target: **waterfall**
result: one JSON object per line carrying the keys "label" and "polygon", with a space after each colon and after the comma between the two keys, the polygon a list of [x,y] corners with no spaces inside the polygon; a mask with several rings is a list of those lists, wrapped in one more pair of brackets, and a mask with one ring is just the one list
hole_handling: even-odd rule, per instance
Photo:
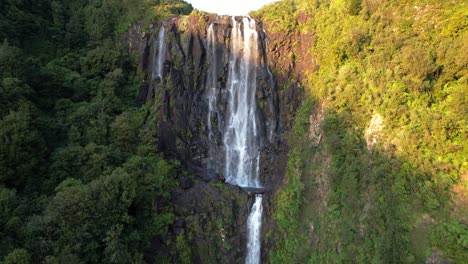
{"label": "waterfall", "polygon": [[238,23],[233,17],[233,26],[231,34],[231,51],[227,84],[227,89],[229,92],[227,124],[224,133],[223,141],[226,152],[225,176],[228,183],[245,187],[261,187],[258,174],[260,136],[256,98],[255,99],[257,71],[256,66],[258,55],[258,35],[256,29],[255,20],[244,17],[242,23]]}
{"label": "waterfall", "polygon": [[[214,134],[214,117],[218,117],[217,129],[221,129],[224,150],[225,166],[224,166],[226,182],[233,185],[254,188],[262,188],[259,177],[260,171],[260,145],[263,134],[259,110],[256,99],[258,61],[260,57],[259,44],[259,38],[255,20],[245,17],[238,21],[232,16],[232,23],[228,73],[226,83],[227,101],[226,111],[222,113],[218,112],[218,98],[223,94],[218,86],[217,74],[219,69],[217,54],[216,24],[212,24],[208,27],[206,40],[207,76],[205,81],[206,97],[208,105],[207,125],[209,145],[208,152],[210,160],[207,165],[209,171],[213,168],[213,159],[216,154],[213,148],[216,144]],[[245,261],[249,264],[255,264],[260,263],[261,255],[261,231],[263,207],[262,206],[262,194],[257,194],[247,220],[247,252]],[[267,69],[271,83],[274,81],[271,72]],[[221,113],[224,114],[222,128],[220,120]]]}
{"label": "waterfall", "polygon": [[[262,187],[259,180],[260,144],[260,133],[258,108],[255,95],[256,91],[258,51],[258,34],[256,28],[255,20],[245,17],[239,24],[233,16],[233,25],[231,35],[231,50],[227,83],[227,88],[229,92],[228,107],[228,118],[223,137],[223,141],[226,153],[225,168],[226,181],[231,184],[247,187]],[[256,195],[255,201],[250,211],[247,221],[248,234],[246,264],[252,264],[260,263],[261,243],[262,206],[262,195]]]}
{"label": "waterfall", "polygon": [[255,202],[252,208],[247,221],[248,233],[247,254],[245,264],[254,264],[260,262],[261,236],[262,212],[263,212],[262,201],[262,195],[256,195]]}
{"label": "waterfall", "polygon": [[[158,77],[161,81],[162,77],[163,66],[165,54],[165,29],[164,25],[162,25],[159,31],[157,41],[158,45],[155,44],[153,50],[153,68],[152,75],[153,79],[157,79]],[[158,54],[156,58],[156,55],[156,47],[158,47]]]}
{"label": "waterfall", "polygon": [[210,159],[208,163],[208,168],[209,170],[213,169],[213,157],[214,155],[211,141],[213,140],[212,118],[213,114],[218,114],[217,108],[216,103],[217,105],[217,69],[216,46],[216,42],[214,28],[212,23],[208,28],[207,35],[207,43],[206,47],[208,59],[207,77],[206,81],[205,86],[207,90],[208,108],[207,123],[209,144],[208,149],[208,155]]}

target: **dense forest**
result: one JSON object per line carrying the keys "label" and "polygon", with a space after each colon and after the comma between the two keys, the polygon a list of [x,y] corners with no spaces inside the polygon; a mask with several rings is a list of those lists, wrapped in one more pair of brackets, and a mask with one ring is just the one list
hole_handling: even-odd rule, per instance
{"label": "dense forest", "polygon": [[0,2],[0,245],[0,263],[141,263],[152,237],[167,230],[166,226],[174,220],[171,209],[165,200],[175,183],[174,176],[179,164],[164,160],[159,154],[152,131],[152,121],[146,116],[150,109],[133,107],[141,81],[138,65],[125,46],[124,35],[131,25],[162,21],[171,15],[188,14],[192,9],[191,5],[177,0],[144,1],[138,0],[54,0],[50,1],[9,0]]}
{"label": "dense forest", "polygon": [[[285,82],[278,83],[279,90],[296,83],[306,91],[301,106],[291,118],[294,124],[283,135],[290,146],[285,176],[281,187],[273,196],[273,226],[265,226],[264,237],[268,258],[263,262],[274,263],[423,263],[430,258],[461,264],[468,259],[468,52],[468,3],[463,0],[282,0],[249,14],[263,23],[270,39],[269,48],[288,46],[283,62],[298,69],[298,75],[286,67],[272,68],[273,74]],[[149,249],[153,238],[165,235],[176,219],[170,197],[175,187],[181,184],[180,177],[189,173],[177,158],[164,156],[158,147],[157,118],[154,104],[135,104],[144,74],[139,66],[141,57],[128,49],[128,33],[132,28],[144,31],[172,16],[182,15],[203,16],[182,0],[2,0],[0,8],[0,263],[137,263],[152,262],[157,254]],[[168,242],[177,258],[157,259],[156,263],[191,262],[191,244],[183,239]]]}

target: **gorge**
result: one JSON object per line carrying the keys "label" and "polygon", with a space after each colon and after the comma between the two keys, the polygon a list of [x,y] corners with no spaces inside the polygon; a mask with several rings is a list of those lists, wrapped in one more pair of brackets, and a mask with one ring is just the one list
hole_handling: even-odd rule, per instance
{"label": "gorge", "polygon": [[[202,14],[173,18],[164,22],[168,50],[164,56],[166,77],[161,83],[151,83],[146,96],[147,103],[156,98],[159,105],[160,132],[168,154],[182,158],[190,170],[196,170],[196,179],[204,179],[188,189],[177,191],[174,203],[179,218],[184,219],[184,230],[198,234],[191,238],[193,259],[202,263],[215,262],[258,263],[252,260],[286,262],[305,257],[294,253],[284,245],[308,245],[318,251],[334,246],[319,240],[327,237],[325,229],[317,229],[316,225],[327,226],[332,224],[322,216],[310,212],[313,208],[332,217],[329,202],[360,209],[350,215],[360,221],[360,237],[371,231],[373,219],[368,219],[366,215],[376,196],[388,195],[384,192],[367,192],[359,188],[375,188],[381,184],[359,183],[362,178],[375,177],[374,159],[384,163],[393,162],[372,153],[374,144],[363,148],[357,141],[346,142],[348,136],[340,135],[339,129],[324,124],[335,124],[349,126],[350,116],[334,120],[334,116],[342,115],[335,112],[325,112],[325,105],[318,105],[313,96],[305,95],[303,88],[307,82],[326,88],[327,76],[310,79],[323,67],[328,67],[328,61],[322,61],[320,66],[308,46],[316,40],[315,31],[301,29],[311,23],[306,11],[297,12],[298,29],[280,30],[271,28],[282,25],[244,17],[232,17]],[[356,155],[369,162],[369,171],[343,171],[348,165],[335,154],[337,144],[329,141],[337,135],[342,141],[354,146],[355,153],[345,157],[352,163]],[[329,103],[339,96],[345,110],[349,96],[349,85],[339,94],[332,92]],[[215,212],[208,208],[212,199],[225,200],[216,208],[228,207],[230,214]],[[343,56],[361,56],[362,52],[350,44],[343,46]],[[354,73],[343,57],[343,65],[337,76],[338,80]],[[305,232],[308,238],[294,238],[283,240],[272,234],[282,234],[288,238],[290,233]],[[409,221],[403,215],[388,213],[384,221]],[[335,258],[335,252],[310,257],[320,262],[328,258]],[[194,215],[207,214],[208,224],[193,220]],[[336,217],[332,225],[340,223],[353,229],[354,224]],[[303,220],[297,220],[299,210],[306,210],[310,214]],[[211,239],[221,238],[221,242],[209,242],[206,233],[216,233]],[[349,194],[348,198],[343,194],[329,201],[333,192]],[[367,37],[354,32],[357,43]],[[226,186],[222,182],[244,188],[236,190]],[[320,88],[311,94],[327,93],[325,88]],[[314,50],[318,55],[332,47],[320,46],[324,51]],[[197,195],[193,192],[206,192],[214,196]],[[190,131],[190,138],[184,138],[182,131]],[[350,138],[359,137],[349,130]],[[178,140],[163,135],[173,134]],[[226,189],[223,194],[213,189]],[[303,102],[302,97],[309,97],[309,101]],[[311,152],[313,161],[307,160]],[[217,228],[211,224],[218,221]],[[206,247],[215,247],[212,252]],[[387,171],[391,176],[396,172]],[[301,205],[307,201],[311,205]],[[301,198],[303,192],[308,194]]]}
{"label": "gorge", "polygon": [[[260,263],[261,257],[262,195],[266,187],[260,183],[260,150],[274,137],[277,119],[275,111],[269,117],[262,113],[257,101],[257,82],[260,77],[266,89],[270,94],[266,96],[271,111],[279,109],[273,98],[277,97],[272,74],[267,63],[266,52],[266,33],[255,20],[248,17],[220,17],[214,16],[203,24],[203,28],[195,34],[189,31],[189,49],[193,42],[198,42],[199,50],[195,54],[193,50],[177,50],[179,43],[173,42],[171,37],[165,35],[166,27],[171,28],[169,32],[175,35],[184,34],[180,27],[183,23],[183,18],[167,21],[162,25],[152,46],[146,50],[152,51],[150,64],[153,72],[151,80],[154,96],[158,96],[157,88],[163,83],[173,82],[178,85],[172,74],[173,69],[163,72],[163,65],[172,65],[177,59],[178,52],[185,54],[202,55],[195,59],[199,65],[200,87],[200,96],[203,100],[192,101],[190,107],[200,109],[206,117],[206,128],[201,121],[197,126],[201,132],[197,135],[205,138],[207,148],[200,154],[206,157],[198,162],[204,170],[205,178],[220,175],[228,184],[241,187],[245,191],[254,193],[249,200],[248,217],[244,219],[247,229],[245,240],[245,263]],[[189,67],[190,63],[182,60],[181,63]],[[181,112],[182,116],[188,114]],[[237,230],[239,234],[244,232]]]}
{"label": "gorge", "polygon": [[[278,0],[244,16],[226,16],[201,11],[182,0],[0,0],[0,264],[35,263],[209,263],[465,263],[468,258],[468,123],[468,23],[468,2],[460,0]],[[199,1],[212,6],[222,1]],[[228,2],[241,9],[241,1]]]}

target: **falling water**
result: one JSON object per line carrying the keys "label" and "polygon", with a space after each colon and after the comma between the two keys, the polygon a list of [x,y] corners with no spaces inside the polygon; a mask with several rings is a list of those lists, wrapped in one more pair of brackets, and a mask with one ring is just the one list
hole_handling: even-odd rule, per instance
{"label": "falling water", "polygon": [[157,70],[158,56],[158,40],[157,38],[154,42],[152,54],[152,78],[155,79],[156,79],[157,75]]}
{"label": "falling water", "polygon": [[[233,18],[233,26],[231,34],[231,51],[227,84],[227,88],[229,92],[228,110],[229,114],[223,140],[226,152],[226,157],[225,173],[227,182],[244,187],[261,187],[259,180],[259,156],[260,134],[258,112],[255,94],[256,90],[258,51],[258,35],[256,28],[255,20],[245,17],[240,24]],[[260,262],[261,242],[262,204],[262,195],[256,195],[255,201],[251,209],[247,222],[248,234],[246,263],[255,264]]]}
{"label": "falling water", "polygon": [[256,195],[254,206],[253,205],[247,221],[248,233],[248,240],[247,249],[246,264],[254,264],[259,263],[260,259],[261,239],[261,234],[262,214],[263,210],[262,203],[262,195]]}
{"label": "falling water", "polygon": [[208,62],[207,77],[205,85],[207,92],[208,104],[207,127],[208,128],[209,152],[210,161],[208,164],[210,170],[213,166],[213,162],[212,160],[214,156],[211,142],[213,138],[212,119],[213,114],[218,114],[216,106],[217,88],[217,69],[216,46],[216,42],[214,29],[212,24],[208,27],[207,38],[207,50]]}
{"label": "falling water", "polygon": [[242,23],[238,23],[233,17],[233,26],[231,34],[231,52],[227,84],[227,88],[229,92],[229,104],[228,102],[229,115],[223,140],[226,152],[226,159],[225,172],[227,182],[244,187],[261,187],[258,177],[259,151],[259,143],[260,139],[259,135],[257,106],[255,97],[256,85],[256,66],[258,55],[258,36],[254,20],[244,17]]}
{"label": "falling water", "polygon": [[[158,45],[154,45],[154,49],[158,46],[158,53],[157,58],[155,58],[156,54],[155,50],[153,50],[153,69],[152,75],[153,79],[157,78],[162,79],[162,73],[164,60],[165,52],[165,28],[163,24],[160,29],[158,35],[158,40],[157,38]],[[154,64],[155,62],[156,64],[155,66]]]}

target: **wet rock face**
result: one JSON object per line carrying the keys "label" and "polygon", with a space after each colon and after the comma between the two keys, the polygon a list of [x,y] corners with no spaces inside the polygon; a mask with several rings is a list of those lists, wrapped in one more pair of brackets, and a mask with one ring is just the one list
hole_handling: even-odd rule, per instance
{"label": "wet rock face", "polygon": [[[310,51],[314,41],[315,35],[314,31],[306,31],[302,32],[297,29],[290,32],[276,30],[275,25],[265,23],[264,28],[268,34],[268,44],[265,51],[271,68],[277,83],[277,90],[279,113],[279,129],[281,132],[288,131],[294,121],[295,116],[294,114],[300,105],[304,96],[304,89],[300,83],[305,83],[308,74],[318,70],[319,66]],[[298,17],[298,21],[301,25],[314,18],[306,14],[299,11]]]}
{"label": "wet rock face", "polygon": [[251,197],[239,187],[226,184],[210,182],[212,183],[199,182],[192,188],[188,190],[177,189],[173,198],[176,205],[175,212],[179,217],[174,226],[174,234],[179,235],[184,232],[189,233],[192,256],[193,263],[242,263],[245,256],[245,243],[246,221],[248,214],[248,205]]}
{"label": "wet rock face", "polygon": [[[227,123],[228,99],[229,93],[227,89],[231,44],[232,17],[206,16],[181,16],[163,22],[165,33],[163,40],[157,38],[161,25],[154,25],[153,30],[145,33],[138,31],[130,35],[134,53],[138,34],[141,41],[139,52],[142,56],[139,66],[145,76],[135,105],[150,104],[156,110],[151,113],[157,116],[157,129],[154,136],[158,138],[159,149],[165,153],[166,157],[180,160],[183,169],[190,172],[190,176],[180,177],[180,188],[174,191],[173,198],[176,219],[170,237],[158,241],[175,241],[177,237],[184,236],[189,242],[194,263],[244,263],[246,247],[246,223],[249,209],[253,203],[253,197],[259,190],[244,190],[224,183],[224,157],[223,134]],[[291,82],[289,74],[295,71],[294,63],[285,61],[288,44],[279,44],[278,39],[282,36],[267,36],[261,23],[256,23],[258,35],[258,58],[255,62],[257,71],[256,90],[255,95],[259,111],[261,141],[260,152],[260,181],[265,188],[261,190],[264,196],[264,225],[262,238],[270,230],[274,228],[272,217],[273,210],[271,201],[276,190],[281,186],[287,162],[288,144],[285,136],[294,118],[293,114],[301,102],[302,90],[298,82]],[[215,76],[212,83],[216,88],[216,111],[208,117],[209,107],[207,81]],[[177,251],[172,242],[157,242],[163,244],[155,248],[163,248],[177,262]],[[154,74],[161,42],[165,45],[162,57],[162,66],[161,77]],[[208,29],[211,24],[213,28],[215,44],[213,54],[208,48]],[[271,243],[265,240],[262,246],[262,258],[266,259]],[[216,65],[214,74],[210,77],[208,72],[212,63]],[[287,71],[279,70],[283,65],[293,65]],[[235,17],[236,22],[242,22],[242,17]],[[267,45],[267,38],[271,40]],[[210,126],[211,137],[208,132]]]}
{"label": "wet rock face", "polygon": [[[162,78],[153,74],[159,50],[158,26],[154,26],[153,32],[146,34],[144,39],[145,45],[141,50],[143,55],[142,62],[142,69],[145,75],[137,102],[137,106],[145,103],[157,105],[159,131],[156,133],[159,139],[159,148],[169,157],[178,158],[191,167],[206,168],[210,157],[214,163],[213,167],[217,173],[222,173],[225,160],[223,148],[222,135],[226,125],[229,92],[226,88],[231,50],[231,32],[233,24],[233,18],[226,16],[208,15],[204,16],[184,16],[173,18],[163,23],[166,33],[164,38],[165,50],[163,58]],[[257,89],[256,96],[260,114],[263,147],[275,141],[274,139],[280,126],[278,100],[274,78],[268,68],[268,63],[266,47],[266,35],[263,30],[261,23],[257,23],[259,56],[256,62],[251,62],[257,64]],[[216,91],[216,107],[218,114],[212,114],[210,120],[207,119],[208,113],[207,85],[208,69],[212,63],[216,63],[215,81]],[[208,29],[211,24],[214,30],[214,55],[208,55],[207,46]],[[212,129],[212,137],[208,139],[208,121]],[[236,17],[235,20],[240,23],[243,17]],[[213,150],[210,155],[209,148]]]}

